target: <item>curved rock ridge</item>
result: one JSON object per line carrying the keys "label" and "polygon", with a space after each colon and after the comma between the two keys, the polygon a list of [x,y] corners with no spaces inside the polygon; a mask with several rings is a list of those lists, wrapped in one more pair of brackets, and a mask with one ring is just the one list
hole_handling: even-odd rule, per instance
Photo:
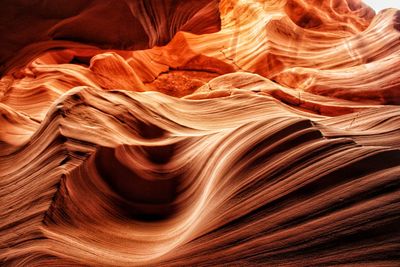
{"label": "curved rock ridge", "polygon": [[360,0],[204,0],[196,1],[162,0],[87,1],[75,0],[68,6],[56,1],[6,1],[0,34],[8,37],[0,42],[3,75],[0,81],[0,266],[395,266],[399,266],[400,236],[400,180],[400,10],[388,9],[377,14]]}
{"label": "curved rock ridge", "polygon": [[30,140],[0,158],[1,192],[3,207],[2,244],[7,244],[1,255],[10,265],[55,264],[73,262],[77,264],[128,266],[138,264],[194,265],[239,263],[246,264],[301,264],[307,257],[309,264],[369,263],[378,265],[396,257],[398,236],[393,233],[399,218],[394,213],[397,206],[400,169],[400,110],[395,107],[376,107],[352,114],[331,118],[294,109],[264,92],[251,92],[233,88],[222,96],[199,100],[181,100],[157,93],[134,93],[123,91],[104,91],[92,88],[77,88],[55,103]]}

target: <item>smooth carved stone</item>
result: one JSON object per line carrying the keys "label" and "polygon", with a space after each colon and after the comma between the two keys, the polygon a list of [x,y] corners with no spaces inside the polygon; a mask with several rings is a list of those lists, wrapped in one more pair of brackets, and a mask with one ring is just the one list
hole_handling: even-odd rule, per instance
{"label": "smooth carved stone", "polygon": [[0,58],[2,75],[0,82],[0,266],[385,266],[399,266],[400,138],[400,10],[387,9],[377,14],[360,0],[129,0],[17,1],[2,1],[0,13]]}

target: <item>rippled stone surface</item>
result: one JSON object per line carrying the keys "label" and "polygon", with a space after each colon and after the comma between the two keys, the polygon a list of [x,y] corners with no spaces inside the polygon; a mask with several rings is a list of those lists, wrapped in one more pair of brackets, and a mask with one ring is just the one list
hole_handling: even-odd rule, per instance
{"label": "rippled stone surface", "polygon": [[2,10],[0,53],[1,70],[0,92],[0,264],[7,266],[276,266],[319,266],[323,265],[398,266],[400,246],[399,220],[400,134],[400,10],[386,9],[377,14],[359,0],[316,1],[312,0],[156,0],[92,1],[74,0],[67,3],[63,1],[5,1]]}

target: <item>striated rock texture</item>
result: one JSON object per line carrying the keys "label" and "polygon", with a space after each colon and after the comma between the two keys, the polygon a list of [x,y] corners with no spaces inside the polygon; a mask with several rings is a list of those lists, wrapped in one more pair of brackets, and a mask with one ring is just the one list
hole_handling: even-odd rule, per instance
{"label": "striated rock texture", "polygon": [[359,0],[137,0],[9,1],[2,1],[0,32],[0,59],[2,76],[0,82],[0,265],[5,266],[363,266],[400,266],[400,10],[388,9],[377,14]]}

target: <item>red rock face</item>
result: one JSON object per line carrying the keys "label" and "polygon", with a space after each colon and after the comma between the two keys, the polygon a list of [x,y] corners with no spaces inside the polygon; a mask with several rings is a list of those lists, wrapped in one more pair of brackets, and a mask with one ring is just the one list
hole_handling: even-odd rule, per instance
{"label": "red rock face", "polygon": [[0,264],[7,266],[324,266],[330,265],[399,266],[400,236],[399,230],[400,124],[400,49],[399,10],[387,9],[377,14],[359,0],[318,1],[314,0],[157,0],[91,1],[3,1],[1,10],[0,43],[1,80],[0,86]]}

